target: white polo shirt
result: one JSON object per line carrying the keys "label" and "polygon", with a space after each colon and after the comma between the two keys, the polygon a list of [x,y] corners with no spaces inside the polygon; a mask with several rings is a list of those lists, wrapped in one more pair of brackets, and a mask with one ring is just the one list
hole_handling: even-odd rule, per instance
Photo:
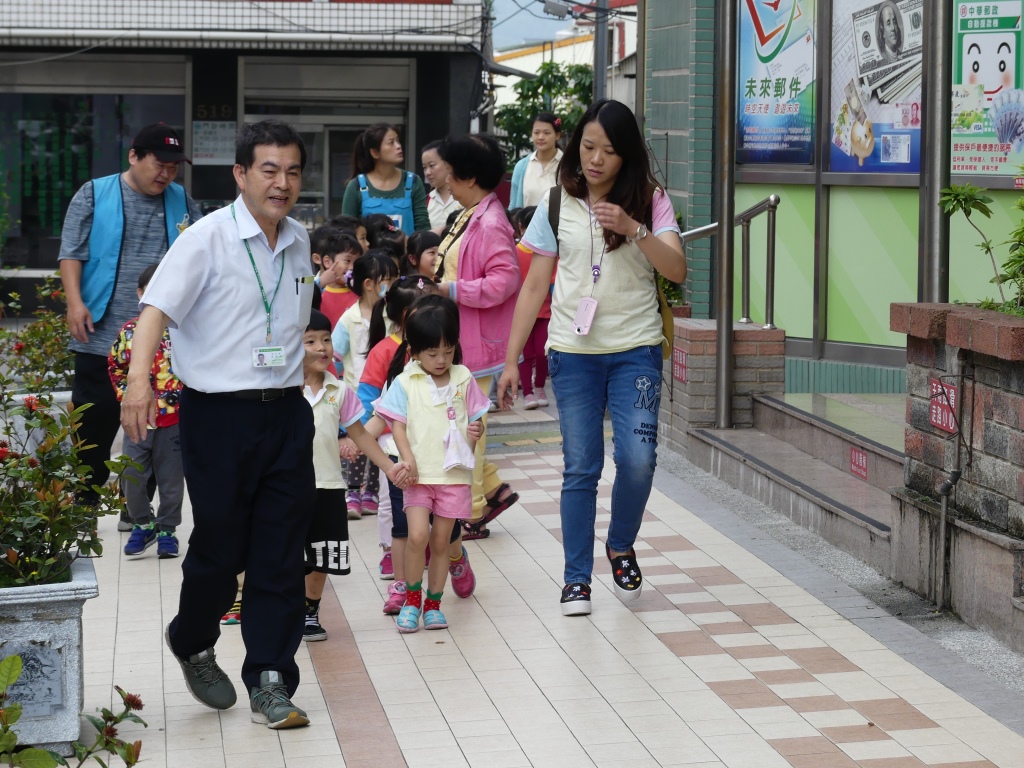
{"label": "white polo shirt", "polygon": [[436,229],[443,228],[446,224],[448,218],[452,212],[460,210],[462,206],[451,194],[447,202],[443,200],[437,190],[432,190],[427,197],[427,207],[428,215],[430,219],[431,229]]}
{"label": "white polo shirt", "polygon": [[[230,205],[207,216],[183,232],[168,251],[149,284],[139,306],[151,305],[168,314],[175,372],[187,387],[208,393],[299,386],[303,384],[303,351],[302,337],[309,320],[309,300],[314,284],[298,284],[297,279],[310,276],[310,246],[306,229],[290,217],[280,221],[276,246],[272,252],[266,237],[240,197],[233,204],[235,220]],[[283,346],[286,364],[280,366],[253,366],[254,347]],[[257,278],[246,250],[246,238],[271,306],[271,343],[267,343],[267,316]]]}
{"label": "white polo shirt", "polygon": [[563,153],[559,147],[553,158],[546,163],[542,162],[534,151],[529,157],[523,180],[523,207],[535,206],[539,204],[545,193],[558,183],[556,172]]}

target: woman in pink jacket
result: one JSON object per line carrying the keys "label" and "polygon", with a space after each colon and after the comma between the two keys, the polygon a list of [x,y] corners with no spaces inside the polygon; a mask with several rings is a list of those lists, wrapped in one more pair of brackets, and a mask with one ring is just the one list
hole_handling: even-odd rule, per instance
{"label": "woman in pink jacket", "polygon": [[[502,371],[520,282],[520,274],[513,231],[502,204],[494,193],[505,172],[505,159],[497,143],[491,136],[475,134],[446,140],[438,151],[449,169],[448,182],[452,193],[464,209],[439,249],[440,264],[438,270],[441,291],[455,301],[459,307],[463,364],[469,368],[484,392],[489,391],[493,377]],[[473,516],[464,526],[464,538],[483,538],[489,534],[485,524],[516,503],[518,496],[498,475],[496,466],[485,459],[486,431],[477,444],[473,488]]]}

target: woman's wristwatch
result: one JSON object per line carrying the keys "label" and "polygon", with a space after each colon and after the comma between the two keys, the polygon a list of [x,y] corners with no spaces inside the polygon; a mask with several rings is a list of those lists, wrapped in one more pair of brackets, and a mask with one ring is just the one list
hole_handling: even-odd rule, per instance
{"label": "woman's wristwatch", "polygon": [[648,237],[649,231],[645,224],[641,223],[638,227],[633,237],[626,238],[631,242],[636,242]]}

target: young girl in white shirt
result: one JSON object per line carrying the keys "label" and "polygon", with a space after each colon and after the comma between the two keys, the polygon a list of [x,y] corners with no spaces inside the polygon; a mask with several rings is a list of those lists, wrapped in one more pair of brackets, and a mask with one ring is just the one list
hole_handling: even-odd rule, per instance
{"label": "young girl in white shirt", "polygon": [[[346,285],[359,299],[340,316],[332,334],[335,360],[340,361],[343,367],[345,385],[354,391],[358,388],[358,384],[367,357],[370,319],[374,306],[381,294],[398,275],[394,261],[382,252],[370,251],[357,259],[346,277]],[[370,467],[364,455],[354,461],[345,463],[349,490],[346,499],[349,519],[358,520],[363,516],[377,514],[379,510],[379,475],[375,468]]]}
{"label": "young girl in white shirt", "polygon": [[[453,300],[430,294],[416,302],[405,321],[405,338],[395,354],[389,372],[390,384],[375,411],[391,425],[401,460],[409,466],[413,484],[404,490],[404,504],[409,530],[405,551],[406,599],[395,623],[401,633],[417,632],[422,613],[424,629],[443,629],[449,625],[439,606],[449,570],[448,548],[455,521],[469,519],[472,509],[472,471],[474,464],[473,449],[482,432],[481,418],[487,413],[489,401],[477,385],[469,369],[459,363],[459,311]],[[431,550],[426,597],[424,601],[421,581],[412,581],[423,572],[427,545]],[[407,352],[411,360],[405,364]]]}

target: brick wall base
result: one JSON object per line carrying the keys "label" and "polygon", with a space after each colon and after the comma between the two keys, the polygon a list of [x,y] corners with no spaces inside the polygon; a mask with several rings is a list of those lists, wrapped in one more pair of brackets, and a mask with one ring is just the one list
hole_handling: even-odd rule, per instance
{"label": "brick wall base", "polygon": [[[659,429],[662,443],[684,454],[688,447],[688,430],[692,427],[713,427],[715,422],[717,321],[711,320],[676,318],[673,357],[665,363]],[[765,330],[755,326],[736,323],[733,328],[733,346],[735,365],[732,399],[732,419],[734,427],[753,427],[753,394],[782,395],[785,390],[785,330]]]}

